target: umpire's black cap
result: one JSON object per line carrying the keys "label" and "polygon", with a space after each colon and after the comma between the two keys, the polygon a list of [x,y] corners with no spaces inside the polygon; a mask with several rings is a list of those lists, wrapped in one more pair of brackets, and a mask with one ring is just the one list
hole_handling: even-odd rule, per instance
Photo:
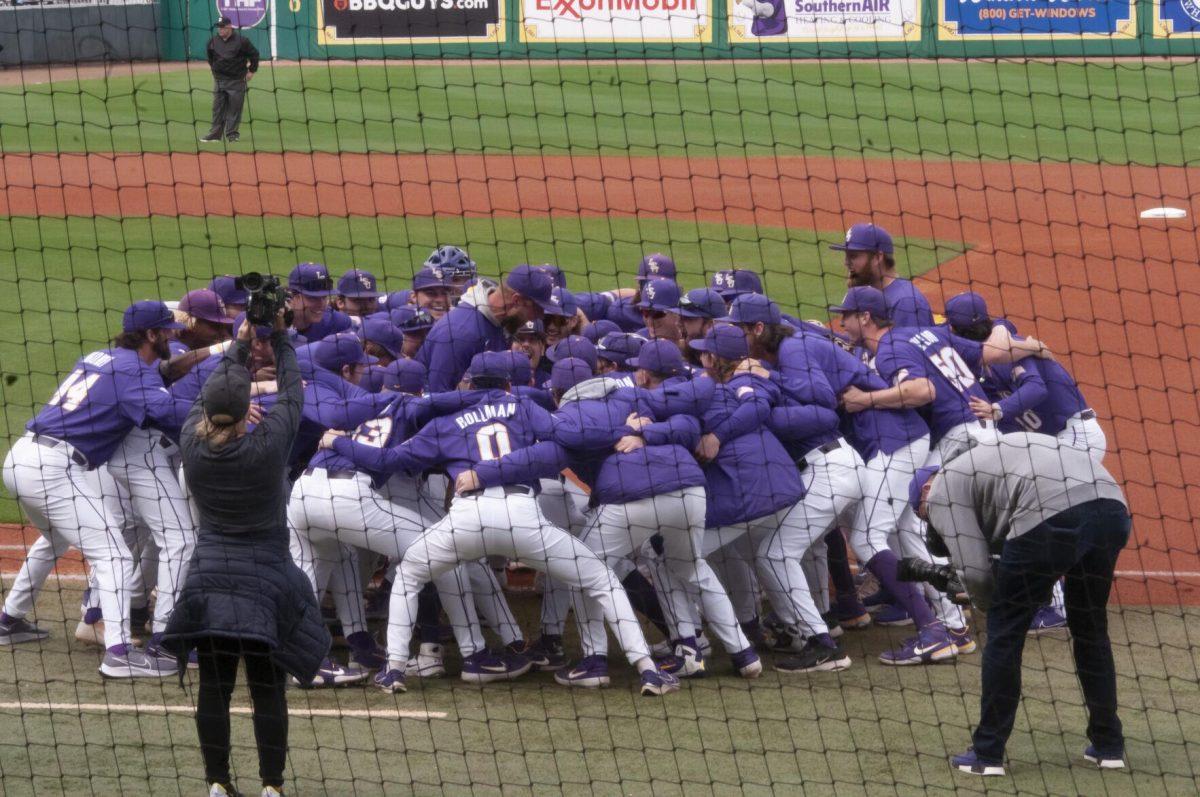
{"label": "umpire's black cap", "polygon": [[213,423],[221,426],[232,425],[242,420],[247,414],[250,402],[251,375],[243,365],[226,360],[212,373],[204,384],[202,394],[204,412]]}
{"label": "umpire's black cap", "polygon": [[214,26],[215,28],[228,27],[232,27],[234,22],[228,17],[222,15],[217,21]]}

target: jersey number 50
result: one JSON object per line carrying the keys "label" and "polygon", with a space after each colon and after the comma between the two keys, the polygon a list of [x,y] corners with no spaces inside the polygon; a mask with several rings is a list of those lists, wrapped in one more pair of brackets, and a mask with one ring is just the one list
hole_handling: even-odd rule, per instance
{"label": "jersey number 50", "polygon": [[959,354],[952,347],[946,346],[936,352],[928,352],[928,357],[944,377],[961,392],[965,392],[975,384],[977,380],[967,364]]}
{"label": "jersey number 50", "polygon": [[511,445],[508,430],[503,424],[493,423],[482,427],[476,431],[476,440],[482,462],[500,458],[511,453]]}

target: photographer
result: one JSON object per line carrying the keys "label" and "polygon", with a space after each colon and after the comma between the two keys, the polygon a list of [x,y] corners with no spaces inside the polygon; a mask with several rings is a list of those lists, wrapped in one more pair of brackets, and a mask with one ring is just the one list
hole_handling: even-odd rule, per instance
{"label": "photographer", "polygon": [[288,459],[300,420],[304,390],[282,307],[277,309],[270,337],[277,369],[278,400],[252,432],[248,430],[251,378],[246,368],[256,327],[246,320],[238,329],[236,342],[207,381],[184,424],[181,439],[184,471],[199,511],[198,540],[185,584],[163,641],[181,660],[197,648],[200,670],[196,721],[211,795],[236,794],[229,773],[230,736],[229,707],[239,661],[244,659],[254,712],[254,723],[264,795],[280,794],[287,751],[286,673],[304,682],[311,680],[331,644],[306,577],[291,561],[286,520]]}
{"label": "photographer", "polygon": [[949,556],[974,605],[987,611],[987,641],[983,655],[980,723],[973,736],[973,748],[951,760],[957,769],[979,775],[1003,775],[1004,748],[1012,729],[1021,693],[1021,657],[1030,621],[1059,578],[1065,577],[1066,612],[1079,677],[1089,717],[1085,758],[1102,768],[1124,768],[1124,744],[1121,723],[1117,715],[1116,677],[1107,626],[1107,605],[1117,558],[1128,539],[1132,522],[1122,491],[1110,474],[1087,453],[1046,434],[1014,433],[976,445],[946,462],[941,470],[926,468],[916,472],[910,497],[920,517],[928,520],[931,552]]}

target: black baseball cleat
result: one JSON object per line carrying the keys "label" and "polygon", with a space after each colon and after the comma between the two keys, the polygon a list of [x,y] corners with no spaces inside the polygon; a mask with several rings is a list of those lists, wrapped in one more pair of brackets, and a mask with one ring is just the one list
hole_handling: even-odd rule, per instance
{"label": "black baseball cleat", "polygon": [[218,135],[215,136],[210,134],[199,137],[199,141],[202,143],[216,143],[222,141],[222,136]]}
{"label": "black baseball cleat", "polygon": [[798,655],[779,659],[775,663],[775,670],[784,673],[801,673],[845,670],[850,666],[851,660],[840,647],[830,639],[826,642],[814,636],[808,640],[803,649]]}
{"label": "black baseball cleat", "polygon": [[227,143],[236,143],[240,141],[240,134],[236,133],[227,134],[226,139]]}

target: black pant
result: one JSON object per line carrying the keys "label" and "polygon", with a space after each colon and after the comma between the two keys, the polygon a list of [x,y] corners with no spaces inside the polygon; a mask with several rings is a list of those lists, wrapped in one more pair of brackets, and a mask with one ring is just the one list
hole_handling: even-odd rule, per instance
{"label": "black pant", "polygon": [[214,89],[211,126],[208,136],[213,137],[236,135],[239,129],[247,87],[245,78],[238,79],[228,78],[214,78]]}
{"label": "black pant", "polygon": [[196,718],[197,727],[208,782],[226,784],[231,781],[229,766],[230,749],[230,699],[236,680],[239,658],[245,661],[248,684],[253,705],[253,722],[258,751],[260,772],[263,784],[281,788],[287,752],[288,719],[286,697],[286,674],[271,660],[268,648],[262,643],[207,636],[199,641],[198,650],[200,681]]}
{"label": "black pant", "polygon": [[998,564],[991,608],[987,611],[987,639],[983,657],[980,723],[972,739],[978,758],[989,763],[1002,763],[1006,743],[1012,729],[1021,693],[1021,657],[1030,623],[1037,609],[1048,601],[1054,583],[1065,575],[1065,603],[1077,671],[1089,716],[1087,736],[1100,753],[1118,755],[1124,752],[1122,728],[1117,712],[1116,675],[1107,627],[1107,606],[1117,557],[1129,538],[1131,519],[1122,503],[1111,500],[1096,500],[1079,505],[1048,519],[1020,537],[1006,541]]}

